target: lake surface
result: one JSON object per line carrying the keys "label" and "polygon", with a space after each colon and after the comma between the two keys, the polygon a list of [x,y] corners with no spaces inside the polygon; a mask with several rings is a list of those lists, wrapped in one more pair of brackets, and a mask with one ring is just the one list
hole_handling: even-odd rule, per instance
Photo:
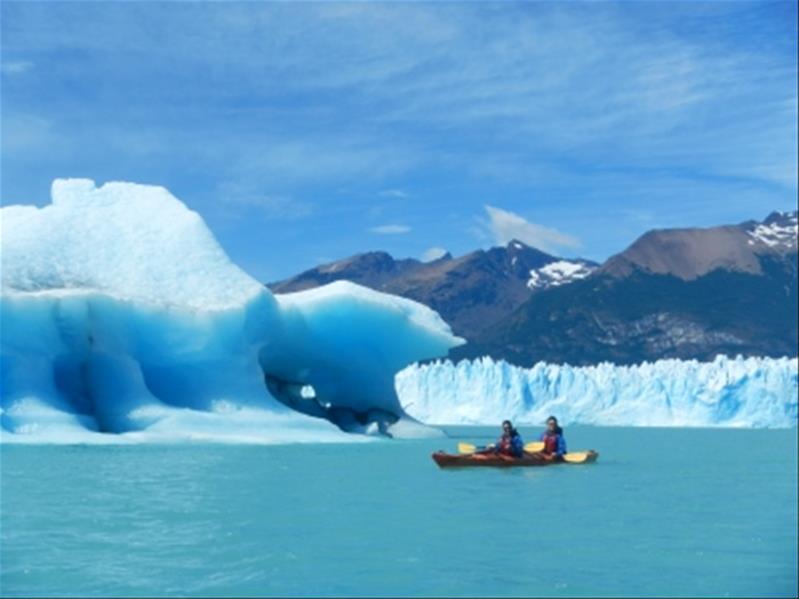
{"label": "lake surface", "polygon": [[[438,448],[454,451],[456,440],[487,443],[499,428],[448,427],[449,439],[342,444],[275,446],[204,444],[74,446],[0,446],[0,593],[4,596],[49,595],[422,596],[795,596],[797,592],[797,431],[570,427],[565,433],[571,450],[594,448],[601,453],[597,464],[502,470],[488,469],[439,470],[429,457]],[[520,428],[525,440],[533,440],[539,429]]]}

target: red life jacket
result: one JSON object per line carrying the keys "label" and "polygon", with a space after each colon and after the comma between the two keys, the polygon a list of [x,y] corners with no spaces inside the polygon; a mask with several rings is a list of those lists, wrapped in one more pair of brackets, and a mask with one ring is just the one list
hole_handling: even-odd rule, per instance
{"label": "red life jacket", "polygon": [[544,453],[548,454],[552,454],[557,452],[558,442],[558,434],[552,435],[547,434],[543,437],[544,447]]}

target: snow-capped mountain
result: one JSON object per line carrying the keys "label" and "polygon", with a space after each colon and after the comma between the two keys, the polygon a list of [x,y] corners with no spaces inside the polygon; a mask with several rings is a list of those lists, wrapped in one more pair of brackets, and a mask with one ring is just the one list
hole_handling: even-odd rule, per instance
{"label": "snow-capped mountain", "polygon": [[740,224],[706,228],[666,229],[648,231],[624,251],[608,259],[601,267],[601,273],[617,277],[626,277],[635,272],[674,276],[685,281],[694,280],[716,270],[722,270],[759,275],[763,274],[763,260],[769,257],[780,260],[797,251],[797,211],[784,213],[773,212],[763,222],[749,221]]}
{"label": "snow-capped mountain", "polygon": [[588,260],[568,260],[550,255],[529,246],[518,240],[512,240],[506,246],[476,251],[454,259],[449,253],[429,263],[411,259],[396,260],[384,252],[369,252],[317,267],[284,281],[268,285],[275,293],[287,293],[306,289],[344,279],[378,290],[413,299],[432,307],[450,324],[456,334],[472,340],[514,311],[533,294],[549,287],[562,285],[579,280],[599,266]]}
{"label": "snow-capped mountain", "polygon": [[457,258],[447,255],[427,264],[416,260],[396,260],[384,252],[363,254],[319,267],[269,287],[279,293],[300,290],[343,279],[419,301],[436,310],[468,344],[451,351],[451,358],[471,358],[487,355],[527,367],[539,359],[555,363],[592,364],[606,360],[627,364],[668,357],[712,360],[717,353],[776,356],[797,356],[797,212],[774,212],[764,220],[707,228],[649,230],[626,249],[599,265],[586,260],[557,258],[515,240],[502,247],[476,251]]}
{"label": "snow-capped mountain", "polygon": [[797,356],[797,212],[771,214],[763,221],[708,228],[655,230],[647,232],[624,251],[612,257],[589,276],[562,287],[553,286],[533,294],[522,306],[470,343],[451,352],[452,358],[471,358],[487,355],[527,367],[540,360],[556,363],[593,364],[604,361],[626,364],[665,358],[712,360],[716,355]]}
{"label": "snow-capped mountain", "polygon": [[797,212],[772,212],[763,223],[754,223],[746,228],[746,232],[750,239],[746,242],[751,246],[764,245],[773,250],[784,251],[796,250],[799,227]]}

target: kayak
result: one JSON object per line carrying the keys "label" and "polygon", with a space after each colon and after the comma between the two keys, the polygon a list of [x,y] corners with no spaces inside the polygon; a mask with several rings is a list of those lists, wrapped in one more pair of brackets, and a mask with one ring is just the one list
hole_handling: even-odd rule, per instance
{"label": "kayak", "polygon": [[440,468],[456,467],[513,467],[546,466],[557,464],[582,464],[595,462],[599,454],[593,450],[576,453],[572,456],[566,454],[567,458],[563,460],[548,460],[538,453],[526,453],[520,458],[501,454],[485,453],[474,453],[465,455],[459,454],[448,454],[442,451],[438,451],[432,454],[433,459]]}

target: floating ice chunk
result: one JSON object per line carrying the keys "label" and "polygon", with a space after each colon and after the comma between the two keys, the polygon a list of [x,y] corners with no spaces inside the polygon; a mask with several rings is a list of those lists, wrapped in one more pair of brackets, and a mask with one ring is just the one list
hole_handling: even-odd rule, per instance
{"label": "floating ice chunk", "polygon": [[162,188],[115,182],[98,188],[89,180],[66,180],[53,183],[53,203],[43,208],[11,206],[0,209],[3,255],[0,356],[0,403],[3,440],[21,436],[42,441],[75,440],[82,429],[91,443],[100,432],[137,440],[187,438],[280,442],[353,439],[341,431],[418,435],[424,427],[403,413],[393,383],[395,373],[414,361],[443,355],[460,342],[436,313],[420,304],[343,282],[277,299],[262,285],[231,263],[199,216]]}

